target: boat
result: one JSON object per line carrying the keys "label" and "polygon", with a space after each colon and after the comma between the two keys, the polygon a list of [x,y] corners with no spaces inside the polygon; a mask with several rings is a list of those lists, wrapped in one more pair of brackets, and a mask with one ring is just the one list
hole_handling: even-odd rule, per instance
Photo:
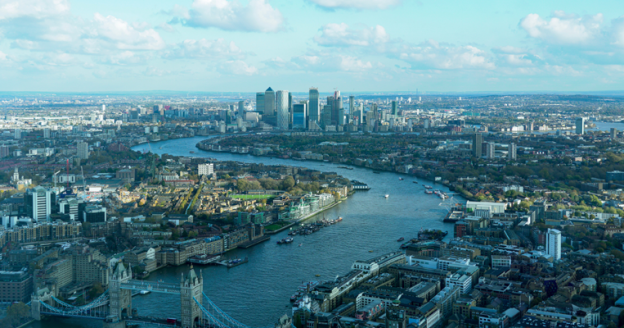
{"label": "boat", "polygon": [[418,182],[417,181],[413,181],[414,184],[418,184]]}
{"label": "boat", "polygon": [[400,237],[397,241],[398,242],[400,242],[404,240],[404,237]]}
{"label": "boat", "polygon": [[387,194],[386,193],[385,198],[389,198],[389,195]]}
{"label": "boat", "polygon": [[336,222],[341,222],[342,221],[342,217],[338,217],[336,220]]}
{"label": "boat", "polygon": [[315,276],[318,277],[320,277],[320,274],[316,274]]}
{"label": "boat", "polygon": [[428,190],[423,191],[427,194],[433,194],[433,192],[429,190]]}
{"label": "boat", "polygon": [[432,189],[432,186],[428,185],[424,185],[425,188],[428,189]]}
{"label": "boat", "polygon": [[408,242],[403,243],[400,247],[402,249],[404,249],[408,247],[408,246],[412,243],[408,241]]}
{"label": "boat", "polygon": [[140,293],[140,295],[145,295],[150,293],[152,291],[146,290],[141,290]]}
{"label": "boat", "polygon": [[278,241],[277,240],[277,244],[288,244],[293,242],[294,240],[294,238],[290,237],[282,239]]}
{"label": "boat", "polygon": [[399,181],[403,181],[404,179],[401,177],[399,177]]}
{"label": "boat", "polygon": [[194,154],[196,152],[192,151],[189,151],[189,153]]}
{"label": "boat", "polygon": [[302,245],[302,243],[301,243],[297,246],[301,247]]}
{"label": "boat", "polygon": [[373,171],[374,174],[380,174],[380,172],[378,171]]}
{"label": "boat", "polygon": [[373,251],[374,250],[369,250],[369,253],[372,253]]}

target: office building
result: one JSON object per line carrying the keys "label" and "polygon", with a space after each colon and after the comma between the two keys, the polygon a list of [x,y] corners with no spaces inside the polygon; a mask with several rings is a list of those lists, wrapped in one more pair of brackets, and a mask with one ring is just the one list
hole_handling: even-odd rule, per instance
{"label": "office building", "polygon": [[101,206],[95,205],[89,205],[91,206],[86,206],[83,212],[83,222],[95,223],[106,222],[107,220],[106,212],[106,208]]}
{"label": "office building", "polygon": [[15,129],[14,134],[14,139],[18,140],[22,138],[21,131],[21,129]]}
{"label": "office building", "polygon": [[244,105],[244,100],[243,102],[242,100],[238,102],[238,117],[244,117],[245,106]]}
{"label": "office building", "polygon": [[488,159],[494,159],[495,157],[495,143],[493,142],[488,142],[487,145],[487,154],[486,154]]}
{"label": "office building", "polygon": [[256,112],[263,113],[264,113],[264,103],[265,95],[263,92],[260,92],[256,93]]}
{"label": "office building", "polygon": [[293,108],[292,97],[292,93],[290,92],[288,92],[288,111],[289,115],[288,116],[289,122],[289,126],[292,126],[292,120]]}
{"label": "office building", "polygon": [[[289,111],[288,107],[289,101],[289,91],[281,90],[276,92],[276,100],[277,122],[277,127],[282,130],[288,130],[289,124]],[[265,104],[267,103],[265,100]]]}
{"label": "office building", "polygon": [[199,164],[198,167],[198,175],[201,176],[210,176],[214,174],[214,164],[210,163],[205,163],[203,164]]}
{"label": "office building", "polygon": [[324,105],[322,112],[322,126],[324,127],[330,125],[332,125],[331,118],[332,106],[330,105]]}
{"label": "office building", "polygon": [[391,114],[393,117],[397,117],[398,113],[398,108],[397,101],[392,101]]}
{"label": "office building", "polygon": [[294,104],[293,106],[292,123],[292,128],[295,129],[307,129],[307,106],[306,102],[301,104]]}
{"label": "office building", "polygon": [[77,147],[77,157],[81,159],[88,159],[89,157],[89,148],[88,143],[84,142],[78,142]]}
{"label": "office building", "polygon": [[624,181],[624,171],[620,171],[616,170],[615,171],[607,172],[606,175],[606,180],[609,181]]}
{"label": "office building", "polygon": [[276,102],[275,93],[271,87],[270,87],[265,91],[264,102],[264,115],[271,116],[275,116],[276,114]]}
{"label": "office building", "polygon": [[[340,124],[340,117],[339,119],[341,112],[344,115],[342,100],[342,98],[340,94],[340,91],[335,91],[334,94],[333,98],[332,111],[332,123],[335,124]],[[342,119],[344,125],[344,118],[343,120]]]}
{"label": "office building", "polygon": [[10,153],[10,148],[7,146],[3,146],[5,145],[1,146],[0,147],[0,158],[2,158],[9,157]]}
{"label": "office building", "polygon": [[581,117],[580,117],[576,119],[576,134],[581,134],[579,135],[585,134],[585,118]]}
{"label": "office building", "polygon": [[311,121],[320,122],[321,116],[319,102],[319,94],[318,89],[313,87],[309,89],[309,97],[308,112],[309,118]]}
{"label": "office building", "polygon": [[48,128],[44,128],[43,132],[43,136],[45,139],[49,139],[51,136],[51,130]]}
{"label": "office building", "polygon": [[31,300],[33,289],[33,279],[31,274],[25,270],[21,270],[19,271],[0,271],[0,302],[4,303],[23,302],[25,303]]}
{"label": "office building", "polygon": [[55,203],[56,195],[49,189],[48,189],[39,186],[31,189],[28,189],[24,195],[24,202],[26,214],[34,220],[38,222],[42,222],[50,219],[53,204]]}
{"label": "office building", "polygon": [[508,160],[513,161],[515,161],[517,158],[517,145],[514,143],[510,143],[508,149]]}
{"label": "office building", "polygon": [[353,115],[356,110],[354,100],[354,96],[349,96],[349,114],[352,115]]}
{"label": "office building", "polygon": [[475,133],[472,137],[472,153],[473,157],[481,158],[482,154],[482,148],[483,138],[481,134],[479,133]]}
{"label": "office building", "polygon": [[554,261],[561,260],[561,232],[558,230],[549,228],[546,237],[546,250],[547,254],[552,256]]}

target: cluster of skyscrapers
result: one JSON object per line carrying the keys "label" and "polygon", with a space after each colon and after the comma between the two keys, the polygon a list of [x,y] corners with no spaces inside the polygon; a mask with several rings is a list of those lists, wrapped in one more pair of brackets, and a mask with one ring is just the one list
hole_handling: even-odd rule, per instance
{"label": "cluster of skyscrapers", "polygon": [[[339,91],[335,91],[332,95],[328,96],[323,104],[320,98],[320,94],[317,88],[310,88],[308,100],[302,100],[297,103],[293,103],[292,93],[285,90],[274,91],[270,86],[265,92],[257,92],[256,97],[256,112],[260,113],[264,122],[274,126],[281,130],[296,129],[310,130],[343,131],[347,125],[358,126],[365,123],[372,132],[374,125],[380,122],[380,112],[375,103],[371,104],[370,109],[365,116],[362,102],[356,105],[354,96],[349,96],[349,103],[348,114],[343,105],[344,101]],[[398,103],[393,100],[390,117],[398,117]]]}

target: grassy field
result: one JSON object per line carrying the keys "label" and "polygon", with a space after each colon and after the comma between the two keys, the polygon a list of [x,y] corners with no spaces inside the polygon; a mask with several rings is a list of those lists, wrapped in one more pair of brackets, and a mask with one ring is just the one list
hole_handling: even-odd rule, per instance
{"label": "grassy field", "polygon": [[232,194],[228,197],[246,200],[255,199],[269,199],[275,197],[272,195],[244,195],[236,194]]}
{"label": "grassy field", "polygon": [[273,224],[268,226],[267,227],[266,225],[265,230],[270,231],[274,231],[279,229],[282,228],[282,225],[278,224]]}

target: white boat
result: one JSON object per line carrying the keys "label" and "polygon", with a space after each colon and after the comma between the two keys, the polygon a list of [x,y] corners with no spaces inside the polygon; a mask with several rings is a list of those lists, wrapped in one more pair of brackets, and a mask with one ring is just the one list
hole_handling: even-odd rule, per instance
{"label": "white boat", "polygon": [[145,295],[150,293],[152,291],[146,290],[141,290],[140,293],[141,295]]}
{"label": "white boat", "polygon": [[386,193],[385,198],[389,198],[389,195],[387,194]]}

